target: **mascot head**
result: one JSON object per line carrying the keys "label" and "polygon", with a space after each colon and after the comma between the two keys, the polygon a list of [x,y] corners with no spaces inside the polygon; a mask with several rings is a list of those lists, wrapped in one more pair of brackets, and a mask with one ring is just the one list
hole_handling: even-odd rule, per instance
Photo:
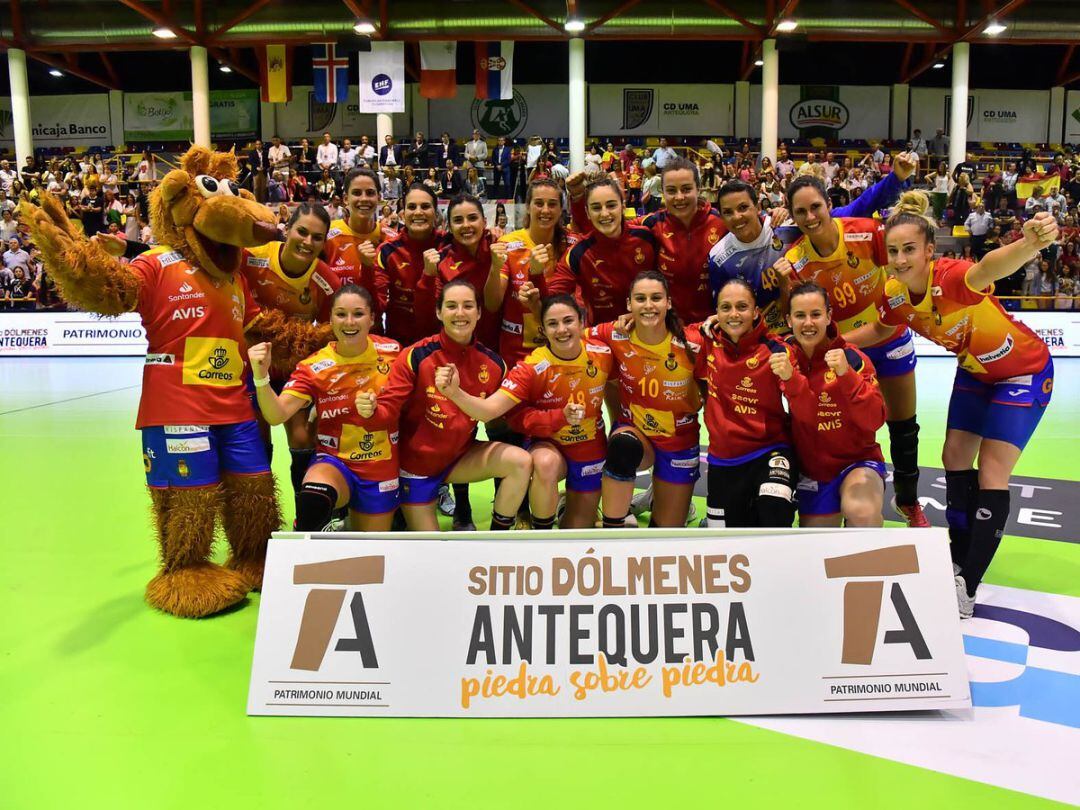
{"label": "mascot head", "polygon": [[150,201],[150,220],[153,233],[159,244],[170,246],[215,277],[228,278],[240,267],[241,248],[258,246],[278,238],[276,219],[268,208],[256,202],[249,191],[241,189],[235,181],[238,173],[238,165],[234,153],[216,153],[200,146],[192,146],[181,159],[181,168],[169,172],[152,194]]}

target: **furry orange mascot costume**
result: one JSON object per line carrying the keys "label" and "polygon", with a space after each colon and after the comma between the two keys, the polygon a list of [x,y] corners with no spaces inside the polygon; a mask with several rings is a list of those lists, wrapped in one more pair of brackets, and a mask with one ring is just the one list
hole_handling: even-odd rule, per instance
{"label": "furry orange mascot costume", "polygon": [[[24,202],[20,210],[64,299],[81,309],[111,316],[137,310],[142,317],[149,345],[136,427],[142,430],[144,461],[161,559],[160,570],[145,589],[149,605],[182,617],[204,617],[242,601],[250,590],[260,588],[268,537],[282,522],[274,483],[246,388],[246,342],[273,341],[276,360],[287,368],[326,343],[329,331],[273,311],[259,312],[239,271],[242,250],[278,238],[274,214],[236,185],[236,156],[194,146],[182,157],[181,168],[168,173],[150,198],[150,220],[158,246],[124,266],[96,240],[88,240],[69,222],[59,201],[44,194],[41,209]],[[209,561],[218,518],[232,552],[223,567]]]}

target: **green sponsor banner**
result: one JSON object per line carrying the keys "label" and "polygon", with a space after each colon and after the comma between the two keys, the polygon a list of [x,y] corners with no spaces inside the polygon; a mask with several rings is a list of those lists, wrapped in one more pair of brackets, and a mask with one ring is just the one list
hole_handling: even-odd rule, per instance
{"label": "green sponsor banner", "polygon": [[[159,92],[155,93],[129,93],[124,95],[124,140],[189,140],[194,137],[191,92]],[[223,90],[210,92],[210,120],[212,137],[254,137],[258,126],[259,99],[257,90]]]}

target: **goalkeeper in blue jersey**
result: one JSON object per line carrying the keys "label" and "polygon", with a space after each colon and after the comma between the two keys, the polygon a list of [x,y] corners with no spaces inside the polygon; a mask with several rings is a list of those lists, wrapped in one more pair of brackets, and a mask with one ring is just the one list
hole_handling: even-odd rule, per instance
{"label": "goalkeeper in blue jersey", "polygon": [[[785,277],[773,267],[801,233],[795,225],[775,227],[762,217],[754,187],[744,182],[736,180],[725,183],[719,190],[716,205],[729,232],[711,249],[708,260],[710,286],[714,303],[718,292],[729,279],[736,277],[745,279],[754,289],[758,306],[769,330],[781,334],[789,331],[783,311]],[[895,158],[894,170],[868,189],[849,205],[833,209],[832,216],[867,217],[895,202],[917,166],[914,156],[902,153]]]}

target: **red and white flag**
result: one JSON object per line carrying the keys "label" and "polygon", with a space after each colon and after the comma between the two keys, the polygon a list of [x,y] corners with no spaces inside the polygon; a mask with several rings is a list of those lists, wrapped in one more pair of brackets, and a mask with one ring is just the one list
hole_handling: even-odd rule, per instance
{"label": "red and white flag", "polygon": [[425,99],[454,98],[457,92],[456,75],[456,51],[457,43],[452,41],[425,41],[420,43],[420,54],[421,72],[420,93]]}
{"label": "red and white flag", "polygon": [[475,83],[475,94],[477,99],[493,99],[508,100],[513,98],[513,41],[508,41],[476,42]]}

